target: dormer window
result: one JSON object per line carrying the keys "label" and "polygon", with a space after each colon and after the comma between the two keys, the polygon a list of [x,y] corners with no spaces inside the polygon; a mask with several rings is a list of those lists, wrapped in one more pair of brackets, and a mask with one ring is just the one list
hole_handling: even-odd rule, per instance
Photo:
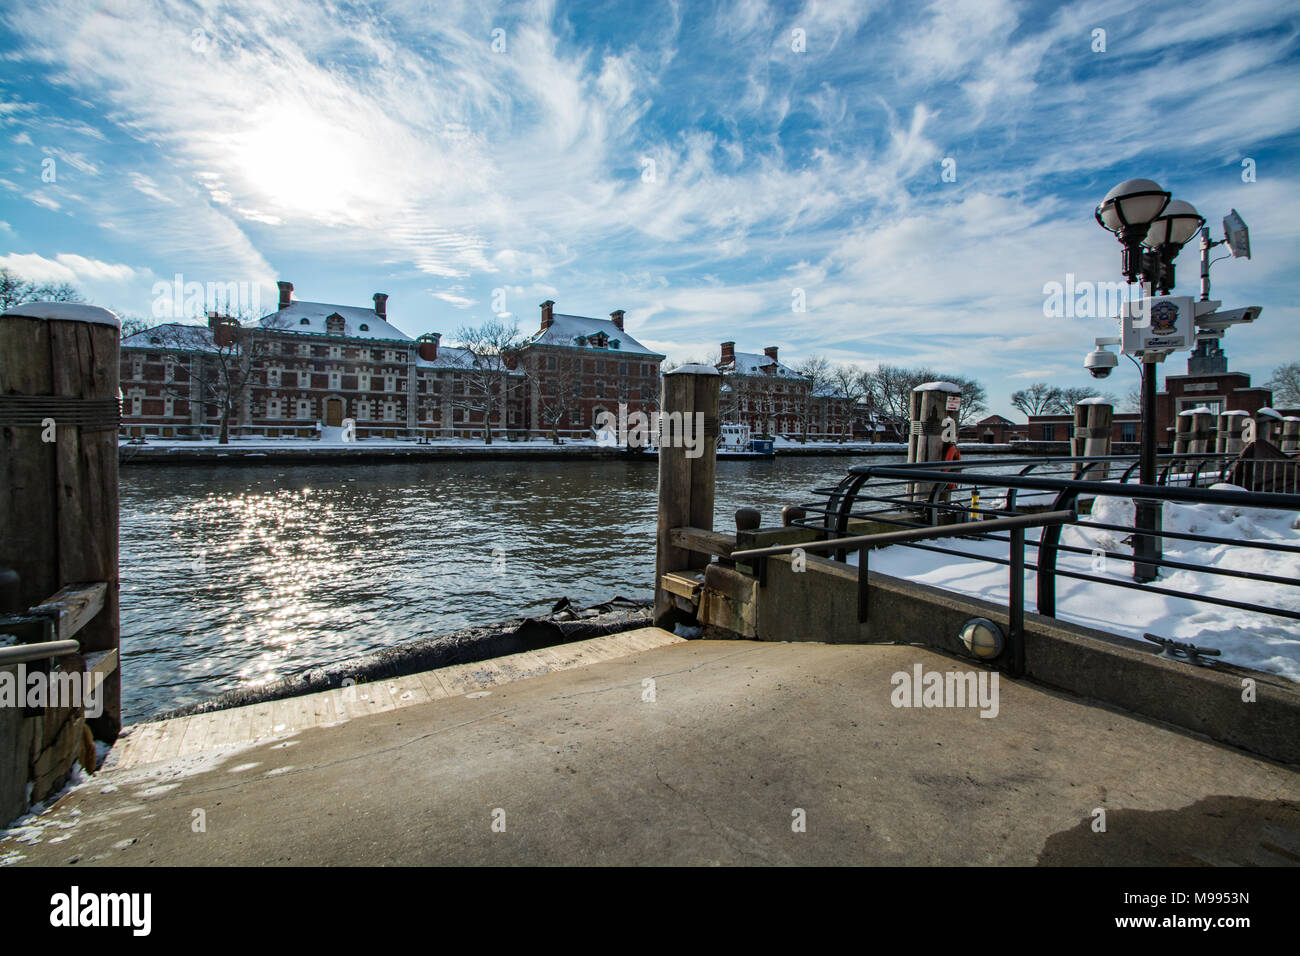
{"label": "dormer window", "polygon": [[585,346],[587,343],[587,337],[580,335],[574,337],[574,341],[577,346]]}
{"label": "dormer window", "polygon": [[303,317],[300,321],[300,325],[308,325],[311,323],[307,317]]}
{"label": "dormer window", "polygon": [[616,350],[620,348],[620,339],[612,339],[609,343],[610,348]]}
{"label": "dormer window", "polygon": [[363,323],[359,325],[359,330],[363,332],[369,331],[369,327],[367,323]]}
{"label": "dormer window", "polygon": [[343,334],[345,329],[345,319],[338,313],[334,313],[325,318],[325,329],[327,334]]}

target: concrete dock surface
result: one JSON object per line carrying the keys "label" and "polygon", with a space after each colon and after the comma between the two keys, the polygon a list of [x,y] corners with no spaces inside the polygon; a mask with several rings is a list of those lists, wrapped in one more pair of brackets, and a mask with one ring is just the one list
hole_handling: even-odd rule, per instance
{"label": "concrete dock surface", "polygon": [[823,865],[1107,864],[1288,865],[1300,864],[1300,777],[1294,769],[1032,684],[1000,679],[996,717],[980,717],[980,707],[896,707],[896,673],[971,671],[970,664],[914,646],[676,640],[668,634],[658,646],[623,645],[622,654],[590,654],[581,667],[536,668],[521,675],[506,660],[481,682],[424,679],[421,685],[457,691],[284,727],[259,737],[238,714],[221,719],[250,738],[223,742],[210,722],[198,745],[107,766],[51,808],[0,839],[0,862],[22,865],[806,864]]}

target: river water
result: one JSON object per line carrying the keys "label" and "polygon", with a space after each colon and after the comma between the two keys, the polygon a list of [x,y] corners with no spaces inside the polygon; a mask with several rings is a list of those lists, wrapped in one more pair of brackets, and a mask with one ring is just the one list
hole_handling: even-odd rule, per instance
{"label": "river water", "polygon": [[[618,595],[649,599],[653,577],[657,471],[655,461],[344,463],[297,466],[164,467],[130,466],[121,470],[121,592],[124,716],[134,721],[244,685],[261,683],[420,637],[546,610],[563,595],[584,606]],[[737,507],[758,507],[765,525],[778,523],[781,506],[812,500],[811,488],[833,483],[857,460],[884,464],[898,458],[822,457],[718,462],[715,528],[732,531]]]}

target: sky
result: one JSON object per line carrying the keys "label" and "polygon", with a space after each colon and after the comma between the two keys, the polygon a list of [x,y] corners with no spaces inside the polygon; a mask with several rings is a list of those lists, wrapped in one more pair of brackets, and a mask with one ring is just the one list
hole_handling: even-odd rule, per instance
{"label": "sky", "polygon": [[[160,291],[177,281],[219,284],[244,307],[274,308],[276,279],[293,281],[297,298],[361,306],[386,291],[392,322],[409,334],[455,331],[503,315],[533,333],[545,298],[561,312],[598,316],[623,308],[630,334],[676,361],[706,357],[728,339],[747,352],[777,344],[783,363],[819,354],[837,363],[926,365],[983,382],[991,410],[1021,421],[1008,396],[1028,384],[1093,385],[1081,365],[1094,337],[1116,333],[1106,314],[1047,315],[1048,287],[1119,282],[1120,244],[1094,222],[1093,208],[1116,182],[1145,176],[1197,207],[1221,239],[1223,216],[1235,208],[1249,225],[1253,258],[1215,262],[1212,293],[1226,308],[1263,305],[1259,321],[1229,330],[1224,345],[1232,368],[1266,381],[1275,365],[1300,360],[1300,51],[1300,10],[1293,2],[967,2],[738,2],[442,3],[239,2],[0,0],[0,265],[34,280],[74,283],[88,300],[131,316],[169,318],[186,307]],[[1199,294],[1196,244],[1181,253],[1176,293]],[[1123,401],[1138,375],[1126,361],[1101,387]]]}

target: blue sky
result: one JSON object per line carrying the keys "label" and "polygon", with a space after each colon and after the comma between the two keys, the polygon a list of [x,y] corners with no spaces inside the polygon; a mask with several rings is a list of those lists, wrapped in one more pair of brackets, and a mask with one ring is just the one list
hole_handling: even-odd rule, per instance
{"label": "blue sky", "polygon": [[[707,354],[728,338],[748,352],[776,344],[787,363],[816,352],[838,362],[928,364],[983,380],[995,411],[1009,413],[1008,394],[1034,380],[1087,385],[1081,356],[1114,327],[1109,319],[1044,316],[1045,283],[1117,281],[1119,245],[1091,219],[1094,205],[1116,181],[1145,175],[1197,206],[1221,237],[1220,218],[1235,207],[1250,225],[1254,259],[1216,263],[1213,293],[1228,306],[1264,305],[1260,321],[1227,333],[1230,364],[1263,380],[1276,364],[1300,359],[1300,163],[1300,12],[1286,2],[1028,4],[1006,2],[612,3],[196,3],[186,2],[0,3],[0,24],[0,264],[36,279],[74,282],[94,303],[148,317],[158,280],[250,283],[270,307],[276,278],[293,280],[298,298],[362,305],[385,290],[394,322],[412,335],[479,323],[500,308],[532,332],[542,299],[556,299],[559,311],[600,316],[620,307],[637,338],[678,360]],[[1181,256],[1178,292],[1196,294],[1196,250]],[[1124,366],[1104,387],[1122,398],[1137,378]],[[944,159],[955,161],[956,181],[943,181]]]}

